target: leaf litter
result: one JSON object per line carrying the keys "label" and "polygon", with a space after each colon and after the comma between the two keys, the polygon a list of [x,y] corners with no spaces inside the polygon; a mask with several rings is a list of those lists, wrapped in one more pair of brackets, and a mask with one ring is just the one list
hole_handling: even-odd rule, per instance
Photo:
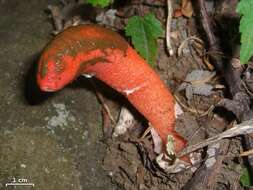
{"label": "leaf litter", "polygon": [[[143,118],[138,116],[137,122],[135,122],[135,127],[132,127],[127,133],[120,137],[106,140],[107,150],[103,163],[104,168],[115,183],[124,189],[153,189],[181,189],[194,174],[190,169],[178,174],[167,174],[158,167],[154,161],[156,154],[153,149],[153,143],[150,135],[144,138],[139,138],[144,131],[145,125]],[[185,91],[185,95],[180,94],[181,98],[185,96],[188,102],[192,100],[191,104],[195,104],[196,109],[203,108],[203,101],[209,107],[223,98],[222,90],[214,91],[215,86],[210,81],[217,73],[199,67],[194,60],[196,56],[196,52],[189,47],[185,48],[187,52],[182,55],[179,59],[174,56],[168,57],[164,50],[165,48],[162,43],[158,43],[158,54],[157,59],[158,65],[157,70],[164,81],[173,91]],[[189,140],[195,140],[192,142],[201,142],[206,136],[210,136],[213,132],[221,130],[221,125],[216,123],[221,119],[215,114],[208,115],[205,117],[199,117],[197,114],[187,117],[187,111],[177,120],[177,125],[181,133]],[[183,40],[187,39],[187,36],[193,36],[189,33],[189,29],[195,32],[196,24],[193,17],[187,19],[179,17],[180,18],[172,18],[172,33],[177,33],[177,39],[172,39],[173,46],[177,47]],[[119,17],[117,12],[108,12],[109,18],[108,22],[100,19],[97,21],[106,25],[116,24],[114,28],[117,28],[117,23],[120,23],[119,29],[128,17],[124,17],[125,12],[124,9],[133,10],[139,9],[140,4],[131,4],[121,9],[122,15]],[[162,4],[155,8],[148,4],[144,6],[143,10],[155,10],[155,13],[163,11],[165,5]],[[224,161],[229,162],[238,155],[236,151]],[[224,179],[232,173],[227,172],[219,183],[230,183]],[[114,111],[115,118],[117,117],[120,111]],[[175,9],[180,8],[180,5],[174,4]],[[234,163],[238,168],[241,161],[239,159],[239,163]],[[159,20],[163,20],[163,17],[158,17]],[[106,12],[100,11],[101,15]],[[196,94],[198,99],[193,98]],[[229,150],[234,149],[233,145]],[[193,118],[197,122],[192,122]],[[115,109],[110,107],[111,110]],[[178,81],[184,81],[183,83]]]}

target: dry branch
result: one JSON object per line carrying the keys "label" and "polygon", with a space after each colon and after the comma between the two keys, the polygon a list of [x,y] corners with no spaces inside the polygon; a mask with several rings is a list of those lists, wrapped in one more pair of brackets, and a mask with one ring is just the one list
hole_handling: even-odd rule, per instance
{"label": "dry branch", "polygon": [[199,149],[209,145],[212,144],[216,143],[225,138],[229,138],[237,136],[242,135],[253,133],[253,119],[246,121],[241,123],[241,124],[236,125],[233,127],[227,130],[222,133],[209,138],[197,144],[193,145],[187,147],[177,154],[178,157],[188,154]]}

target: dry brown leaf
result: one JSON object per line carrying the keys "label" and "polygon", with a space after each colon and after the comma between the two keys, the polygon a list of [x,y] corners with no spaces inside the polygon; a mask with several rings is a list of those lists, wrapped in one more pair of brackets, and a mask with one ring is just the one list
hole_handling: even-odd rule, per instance
{"label": "dry brown leaf", "polygon": [[182,0],[181,11],[184,16],[189,18],[191,17],[193,13],[193,9],[192,5],[191,0]]}

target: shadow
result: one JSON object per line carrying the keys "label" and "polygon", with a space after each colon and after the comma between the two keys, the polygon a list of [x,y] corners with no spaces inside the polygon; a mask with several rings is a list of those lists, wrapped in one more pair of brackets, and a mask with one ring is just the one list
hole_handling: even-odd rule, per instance
{"label": "shadow", "polygon": [[[139,119],[143,120],[143,116],[132,106],[125,96],[122,95],[112,88],[103,82],[95,78],[88,78],[82,77],[80,76],[70,84],[65,87],[65,88],[76,89],[84,89],[91,92],[96,96],[95,90],[96,90],[100,93],[107,99],[116,103],[116,104],[124,106],[128,108],[133,114],[136,118],[141,118]],[[26,102],[30,105],[36,105],[43,104],[43,102],[56,95],[58,93],[56,92],[45,92],[41,91],[37,83],[36,79],[37,69],[37,65],[39,57],[40,54],[36,54],[29,58],[26,62],[26,64],[31,66],[30,67],[24,78],[24,97]]]}
{"label": "shadow", "polygon": [[[216,36],[218,45],[223,55],[219,55],[217,56],[222,56],[224,58],[234,55],[235,51],[235,44],[239,45],[240,44],[239,23],[239,17],[230,17],[225,15],[219,14],[216,15],[209,15],[210,20],[208,21],[211,23],[213,30],[213,34]],[[211,45],[208,42],[207,34],[206,33],[203,28],[203,26],[201,20],[200,11],[200,7],[197,1],[193,1],[193,8],[195,13],[197,13],[196,16],[196,24],[197,30],[199,34],[204,41],[207,49],[212,49]]]}
{"label": "shadow", "polygon": [[220,46],[225,54],[225,55],[232,56],[239,56],[238,52],[240,51],[236,52],[240,46],[240,42],[239,23],[239,18],[233,17],[222,16],[215,19],[216,23],[216,28],[215,26],[216,31],[216,35],[217,35],[220,41]]}
{"label": "shadow", "polygon": [[93,22],[95,22],[95,20],[98,10],[102,9],[101,8],[93,7],[93,6],[89,4],[84,4],[85,3],[81,4],[77,4],[74,6],[69,8],[69,11],[64,11],[68,13],[67,14],[66,17],[73,18],[75,16],[81,16],[79,17],[83,20],[89,20]]}
{"label": "shadow", "polygon": [[230,123],[236,119],[236,117],[233,112],[232,112],[221,106],[216,106],[213,111],[213,113],[218,115],[219,117],[223,118],[229,123]]}
{"label": "shadow", "polygon": [[[232,69],[231,64],[231,59],[234,57],[239,57],[239,53],[238,49],[240,44],[239,23],[239,17],[230,17],[221,13],[214,15],[209,14],[209,21],[211,25],[212,32],[216,39],[216,44],[208,44],[210,43],[208,39],[207,34],[203,27],[201,20],[200,11],[200,6],[197,1],[193,1],[193,7],[196,14],[196,24],[197,30],[200,36],[200,38],[204,40],[207,51],[208,50],[207,54],[209,55],[211,62],[215,66],[217,73],[223,77],[223,82],[227,88],[225,95],[230,98],[240,89],[240,75],[239,70]],[[215,1],[217,5],[215,6],[220,6],[219,1]],[[217,64],[220,60],[222,64]]]}
{"label": "shadow", "polygon": [[36,54],[34,55],[26,61],[26,64],[31,66],[30,67],[24,78],[24,96],[27,103],[31,105],[35,105],[43,103],[46,100],[50,97],[53,96],[53,93],[50,93],[44,92],[40,90],[36,80],[37,66],[37,64],[40,54]]}
{"label": "shadow", "polygon": [[96,90],[103,95],[103,97],[110,101],[114,102],[119,105],[122,106],[126,107],[134,116],[137,120],[143,123],[143,122],[147,120],[143,117],[128,100],[127,98],[118,92],[114,89],[109,86],[102,81],[93,77],[94,78],[88,78],[82,77],[80,76],[77,80],[70,85],[69,88],[75,89],[80,88],[84,88],[88,91],[90,91],[95,95],[93,96],[97,96],[95,92]]}
{"label": "shadow", "polygon": [[88,91],[90,91],[96,96],[95,90],[96,90],[103,95],[103,97],[118,104],[119,105],[127,107],[132,113],[136,118],[141,118],[143,117],[134,107],[127,99],[127,98],[118,92],[114,89],[109,86],[102,81],[93,77],[94,78],[87,78],[79,76],[77,80],[76,80],[70,85],[67,87],[74,89],[80,88],[84,88]]}
{"label": "shadow", "polygon": [[[100,93],[105,99],[105,104],[109,100],[120,106],[123,106],[129,109],[129,110],[134,116],[136,120],[142,123],[141,127],[135,128],[137,129],[133,129],[140,134],[144,133],[145,128],[143,128],[143,124],[147,124],[146,120],[142,114],[138,112],[132,104],[128,101],[126,97],[121,94],[103,82],[95,78],[87,78],[80,76],[70,84],[65,87],[71,90],[79,90],[84,89],[92,93],[96,96],[96,91]],[[51,98],[58,94],[57,92],[45,92],[41,91],[37,83],[36,77],[37,73],[37,67],[40,54],[36,54],[30,57],[27,61],[25,61],[28,66],[29,64],[29,69],[24,77],[23,88],[24,98],[26,103],[31,106],[41,105],[46,101]],[[97,98],[100,103],[102,102]],[[89,102],[86,103],[89,104]]]}
{"label": "shadow", "polygon": [[119,0],[114,0],[114,1],[113,5],[112,5],[114,9],[118,9],[123,8],[126,6],[130,6],[132,2],[131,0],[123,0],[125,1]]}

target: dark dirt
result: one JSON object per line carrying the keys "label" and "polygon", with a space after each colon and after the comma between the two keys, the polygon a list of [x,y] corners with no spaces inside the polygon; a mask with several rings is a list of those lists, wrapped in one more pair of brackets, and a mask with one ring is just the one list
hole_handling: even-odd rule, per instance
{"label": "dark dirt", "polygon": [[[87,79],[79,79],[60,92],[52,94],[40,92],[35,81],[36,64],[42,49],[52,37],[51,33],[54,29],[46,11],[48,4],[58,5],[59,1],[38,1],[0,0],[0,69],[2,77],[0,81],[0,99],[1,103],[0,116],[0,189],[4,189],[7,182],[11,182],[13,178],[20,179],[26,179],[31,183],[35,184],[36,189],[94,189],[159,190],[168,189],[177,190],[182,188],[193,176],[193,171],[189,169],[178,174],[164,174],[152,161],[156,156],[153,151],[153,144],[149,134],[145,139],[140,139],[145,123],[141,117],[138,124],[141,130],[134,130],[120,139],[103,139],[102,126],[101,107],[96,98],[93,87]],[[176,56],[169,57],[165,50],[164,39],[158,39],[159,47],[156,70],[161,78],[178,98],[181,104],[185,105],[184,112],[177,120],[177,131],[189,140],[189,144],[194,144],[208,137],[226,130],[228,122],[220,116],[225,114],[224,110],[217,109],[205,112],[212,106],[217,104],[226,94],[226,89],[217,89],[209,96],[203,96],[194,94],[191,100],[187,101],[184,91],[178,92],[178,87],[192,70],[198,69],[209,70],[201,55],[205,50],[203,46],[197,46],[192,42],[186,45],[181,56]],[[241,189],[239,182],[240,173],[242,168],[242,161],[238,156],[241,149],[240,138],[234,138],[230,143],[221,167],[217,176],[217,183],[214,189]],[[152,11],[163,24],[165,23],[165,11],[166,4],[161,3],[156,6],[150,6],[150,2],[140,8],[138,3],[118,7],[120,17],[116,18],[114,29],[122,29],[128,18],[133,15]],[[189,18],[179,17],[172,19],[172,29],[173,33],[172,44],[175,49],[188,37],[194,35],[200,36],[198,24],[195,17]],[[105,99],[116,117],[119,110],[119,101],[110,103]],[[224,84],[218,76],[215,80],[208,81],[211,85]],[[94,14],[91,18],[86,18],[85,22],[94,22]],[[103,9],[96,9],[93,13],[99,14]],[[110,91],[104,96],[112,95]],[[202,159],[205,159],[205,148]],[[177,3],[175,9],[180,7]],[[85,10],[86,6],[80,6]],[[107,92],[112,89],[106,89]]]}

